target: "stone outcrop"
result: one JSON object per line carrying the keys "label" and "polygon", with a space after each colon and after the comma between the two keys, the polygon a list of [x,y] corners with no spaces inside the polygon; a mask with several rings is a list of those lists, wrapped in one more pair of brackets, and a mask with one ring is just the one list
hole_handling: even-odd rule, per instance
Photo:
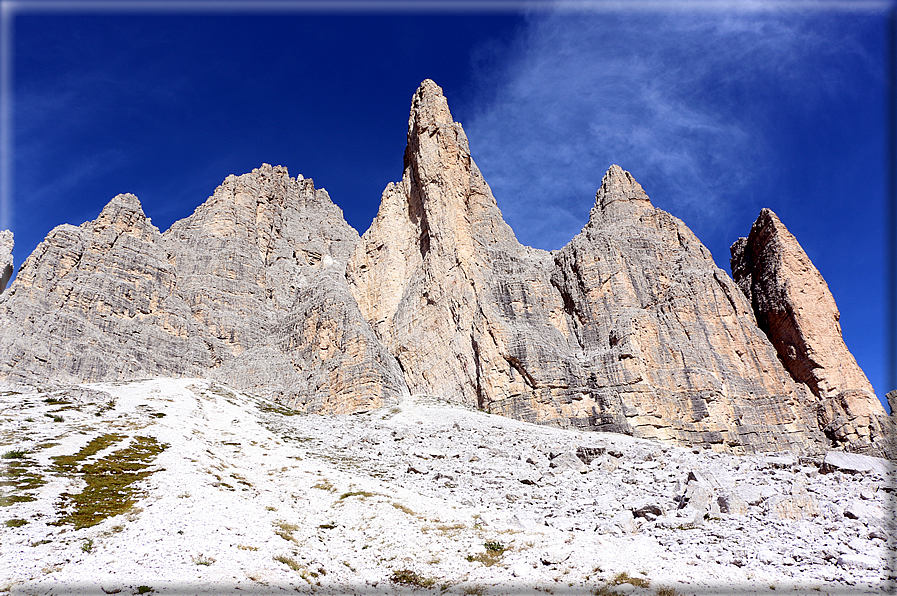
{"label": "stone outcrop", "polygon": [[7,229],[0,232],[0,294],[4,291],[13,273],[13,260],[12,253],[14,246],[14,240],[13,233]]}
{"label": "stone outcrop", "polygon": [[772,347],[756,326],[749,305],[730,278],[714,264],[709,252],[680,220],[652,206],[646,194],[630,174],[613,165],[605,177],[583,231],[555,255],[555,285],[562,294],[583,355],[593,392],[604,420],[612,418],[634,430],[635,434],[692,443],[725,444],[737,450],[783,448],[820,439],[809,393],[783,370]]}
{"label": "stone outcrop", "polygon": [[[414,97],[409,124],[403,181],[386,187],[378,215],[352,255],[346,272],[350,287],[362,311],[382,341],[399,360],[411,393],[438,395],[483,408],[493,408],[493,404],[541,390],[544,385],[569,384],[565,364],[572,360],[566,336],[570,335],[560,297],[550,284],[551,254],[521,246],[503,219],[489,188],[470,156],[467,138],[460,124],[453,121],[441,89],[431,81],[425,81]],[[536,411],[512,413],[535,421],[545,418]]]}
{"label": "stone outcrop", "polygon": [[278,397],[307,411],[352,412],[381,406],[406,391],[397,363],[381,347],[351,297],[342,269],[358,237],[323,190],[315,189],[311,179],[290,178],[285,168],[264,166],[247,175],[229,177],[201,207],[163,234],[146,217],[135,195],[117,195],[95,220],[78,226],[65,225],[55,228],[25,262],[13,286],[0,299],[0,317],[15,323],[0,330],[0,350],[7,356],[0,364],[2,376],[21,381],[36,373],[52,380],[87,381],[128,379],[152,376],[211,376],[243,388]]}
{"label": "stone outcrop", "polygon": [[[290,178],[285,168],[266,165],[242,176],[230,176],[197,211],[161,234],[132,195],[116,196],[93,222],[56,227],[28,258],[11,287],[0,296],[0,377],[12,380],[92,381],[164,376],[203,376],[275,398],[307,412],[352,413],[391,404],[408,395],[431,396],[538,424],[620,433],[736,452],[783,450],[819,451],[828,446],[894,456],[882,446],[888,426],[875,408],[877,400],[840,338],[835,307],[807,302],[787,289],[805,286],[820,296],[824,283],[788,234],[783,248],[764,238],[785,238],[784,227],[760,228],[740,244],[732,266],[741,287],[715,265],[708,251],[680,220],[655,207],[633,176],[614,164],[605,175],[585,227],[565,248],[550,252],[521,245],[503,218],[491,191],[472,158],[466,133],[453,119],[441,88],[427,79],[413,96],[402,179],[384,189],[378,215],[360,239],[325,192],[303,177]],[[615,454],[576,454],[558,458],[554,465],[578,470],[597,458],[602,469],[614,469]],[[782,515],[798,515],[790,500]],[[695,502],[711,498],[698,491]]]}
{"label": "stone outcrop", "polygon": [[893,423],[887,420],[884,408],[875,395],[870,383],[843,341],[839,320],[840,314],[827,284],[798,242],[771,210],[763,208],[747,238],[741,238],[731,246],[733,278],[751,303],[759,327],[766,333],[785,367],[796,381],[809,387],[816,398],[820,424],[832,441],[855,451],[883,452],[875,445],[892,429]]}

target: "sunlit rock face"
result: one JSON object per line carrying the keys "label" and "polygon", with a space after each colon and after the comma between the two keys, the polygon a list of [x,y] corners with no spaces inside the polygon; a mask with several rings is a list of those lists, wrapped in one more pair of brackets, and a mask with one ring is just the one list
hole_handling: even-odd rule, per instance
{"label": "sunlit rock face", "polygon": [[324,191],[315,189],[311,180],[290,178],[285,168],[265,165],[249,174],[229,177],[193,215],[174,224],[164,235],[150,222],[134,195],[117,195],[96,219],[78,227],[65,225],[55,228],[26,261],[13,286],[0,299],[0,315],[13,323],[0,329],[0,349],[9,356],[0,363],[2,376],[24,379],[37,374],[56,380],[79,381],[131,379],[152,376],[209,376],[285,400],[309,411],[350,412],[377,407],[403,393],[404,385],[398,365],[381,347],[352,300],[343,274],[346,258],[359,238]]}
{"label": "sunlit rock face", "polygon": [[766,333],[785,367],[795,380],[807,385],[816,398],[820,423],[834,444],[846,446],[852,450],[883,453],[881,437],[894,429],[867,378],[844,343],[839,322],[840,314],[827,284],[798,242],[771,210],[763,208],[747,238],[741,238],[732,245],[732,269],[735,280],[752,305],[759,327]]}
{"label": "sunlit rock face", "polygon": [[714,265],[709,253],[680,220],[652,207],[649,198],[629,173],[613,165],[604,178],[587,226],[567,246],[553,254],[520,245],[503,219],[491,192],[472,159],[462,127],[453,121],[440,87],[426,80],[413,97],[403,180],[386,188],[379,213],[348,262],[347,275],[354,297],[377,334],[399,360],[412,393],[443,395],[519,419],[744,450],[775,449],[814,444],[824,438],[817,427],[810,394],[784,371],[772,346],[755,324],[750,306],[731,279]]}
{"label": "sunlit rock face", "polygon": [[890,423],[840,338],[834,301],[804,253],[774,216],[738,243],[733,266],[738,284],[715,265],[708,251],[680,220],[656,208],[632,174],[613,164],[604,176],[585,228],[562,249],[550,252],[520,245],[471,156],[465,130],[453,119],[441,87],[427,79],[412,97],[402,180],[386,187],[376,219],[360,239],[324,191],[302,176],[291,178],[284,167],[265,165],[243,176],[230,176],[193,214],[160,234],[133,195],[117,195],[93,222],[56,227],[27,259],[13,285],[0,296],[0,378],[75,382],[167,376],[213,378],[313,413],[356,413],[391,404],[409,395],[434,396],[528,422],[618,433],[739,453],[790,449],[812,453],[829,447],[893,456],[882,444]]}

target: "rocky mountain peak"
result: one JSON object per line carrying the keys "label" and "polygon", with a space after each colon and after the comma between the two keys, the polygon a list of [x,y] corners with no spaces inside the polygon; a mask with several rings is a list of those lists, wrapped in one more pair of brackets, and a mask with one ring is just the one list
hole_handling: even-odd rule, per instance
{"label": "rocky mountain peak", "polygon": [[629,172],[615,164],[610,166],[603,178],[601,186],[595,196],[595,207],[591,216],[597,216],[603,219],[612,218],[616,219],[624,216],[637,217],[646,209],[652,207],[649,197],[640,185]]}
{"label": "rocky mountain peak", "polygon": [[113,197],[102,210],[97,219],[82,225],[92,230],[95,235],[99,234],[106,235],[111,233],[113,237],[123,234],[147,239],[159,233],[158,229],[151,224],[151,220],[146,217],[139,200],[134,194],[124,193]]}
{"label": "rocky mountain peak", "polygon": [[825,281],[798,242],[773,211],[763,208],[752,227],[748,237],[739,239],[731,247],[731,268],[736,282],[750,301],[759,326],[765,332],[787,370],[796,381],[806,385],[818,400],[819,419],[834,444],[849,445],[854,449],[880,453],[879,448],[873,446],[875,439],[887,433],[881,422],[885,417],[885,410],[874,394],[871,384],[844,343],[839,322],[840,314],[834,299]]}
{"label": "rocky mountain peak", "polygon": [[[764,211],[749,238],[737,243],[736,286],[682,221],[653,206],[641,185],[619,165],[610,166],[598,190],[588,224],[567,246],[552,253],[520,245],[474,161],[462,126],[454,121],[441,87],[426,79],[412,97],[402,180],[386,186],[376,218],[361,239],[326,193],[301,176],[292,179],[285,167],[264,164],[246,174],[228,177],[196,211],[162,234],[148,221],[134,195],[117,195],[93,223],[57,227],[26,261],[11,289],[0,297],[0,336],[0,377],[93,381],[162,376],[204,376],[274,398],[305,412],[354,413],[393,403],[408,395],[435,396],[520,420],[587,430],[607,431],[737,453],[791,449],[814,452],[827,443],[877,454],[886,428],[873,393],[843,363],[855,363],[841,342],[834,302],[812,265],[772,212]],[[784,367],[780,359],[804,366],[806,374]],[[777,343],[774,326],[785,332],[784,349]]]}
{"label": "rocky mountain peak", "polygon": [[413,96],[409,121],[409,135],[414,131],[418,132],[426,130],[439,125],[450,125],[454,123],[448,104],[442,88],[430,79],[426,79],[421,84]]}

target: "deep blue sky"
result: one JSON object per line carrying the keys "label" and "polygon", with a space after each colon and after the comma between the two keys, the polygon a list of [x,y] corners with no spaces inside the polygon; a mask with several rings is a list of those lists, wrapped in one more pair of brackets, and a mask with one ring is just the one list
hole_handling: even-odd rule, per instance
{"label": "deep blue sky", "polygon": [[707,10],[617,11],[597,2],[588,11],[390,12],[379,9],[331,14],[301,10],[251,13],[251,4],[243,13],[33,12],[26,1],[13,18],[13,195],[5,226],[15,231],[17,267],[54,225],[92,220],[116,193],[133,192],[160,230],[192,212],[228,174],[243,174],[264,162],[283,165],[325,187],[360,234],[370,225],[386,183],[400,179],[410,98],[421,80],[430,77],[443,87],[455,117],[468,132],[472,154],[522,243],[547,249],[561,248],[585,223],[603,173],[614,162],[633,173],[656,205],[683,219],[711,251],[718,265],[728,271],[729,244],[747,234],[761,207],[771,207],[792,231],[825,277],[839,305],[844,338],[883,401],[886,390],[885,293],[886,4],[828,4],[828,9],[795,10],[775,1],[751,12],[734,12],[715,2]]}

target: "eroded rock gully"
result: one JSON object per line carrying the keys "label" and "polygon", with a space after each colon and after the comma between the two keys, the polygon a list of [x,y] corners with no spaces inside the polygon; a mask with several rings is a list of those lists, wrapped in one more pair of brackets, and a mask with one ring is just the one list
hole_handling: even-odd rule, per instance
{"label": "eroded rock gully", "polygon": [[[430,395],[530,422],[631,435],[736,452],[784,450],[820,451],[833,446],[893,457],[884,439],[890,422],[855,363],[836,374],[799,373],[784,357],[776,330],[784,319],[767,316],[795,300],[773,288],[795,283],[806,268],[774,267],[762,259],[761,230],[739,244],[735,282],[715,265],[708,251],[681,221],[656,207],[629,173],[614,165],[605,174],[587,225],[567,246],[551,253],[521,245],[504,220],[489,187],[472,158],[464,129],[454,121],[441,88],[427,79],[413,96],[402,180],[384,189],[379,213],[360,239],[325,193],[306,179],[289,177],[285,168],[264,166],[247,175],[229,177],[195,213],[162,234],[145,217],[134,195],[118,195],[92,223],[55,228],[24,264],[13,286],[0,297],[0,315],[9,322],[0,333],[0,375],[15,380],[37,375],[65,381],[113,380],[154,376],[203,376],[218,379],[310,412],[347,413],[371,410],[410,394]],[[828,308],[786,322],[785,341],[803,350],[802,363],[811,352],[845,363],[843,341],[836,347]]]}

